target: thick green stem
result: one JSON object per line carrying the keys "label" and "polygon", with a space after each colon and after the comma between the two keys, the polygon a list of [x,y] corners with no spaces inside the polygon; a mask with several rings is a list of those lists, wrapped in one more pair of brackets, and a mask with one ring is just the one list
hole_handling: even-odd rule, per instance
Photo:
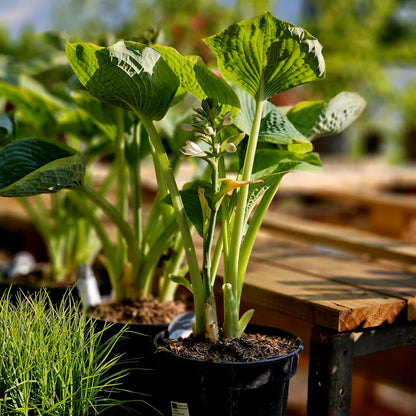
{"label": "thick green stem", "polygon": [[117,133],[115,151],[115,163],[117,167],[116,174],[117,172],[116,195],[116,207],[118,211],[122,214],[124,219],[128,218],[127,217],[127,196],[128,192],[127,181],[128,183],[127,177],[126,162],[124,154],[125,149],[124,134],[124,114],[122,108],[116,108],[116,119]]}
{"label": "thick green stem", "polygon": [[154,157],[158,162],[163,173],[169,191],[171,196],[173,206],[175,210],[177,220],[183,239],[193,290],[196,320],[195,329],[196,333],[202,332],[205,326],[204,309],[204,292],[197,258],[182,199],[179,192],[170,164],[169,160],[161,140],[154,126],[153,122],[143,117],[141,120],[149,135],[149,137],[154,148]]}
{"label": "thick green stem", "polygon": [[132,143],[129,149],[131,159],[129,165],[129,176],[131,197],[131,201],[133,221],[133,229],[137,239],[140,250],[143,244],[143,205],[141,189],[141,180],[140,163],[139,150],[141,142],[140,137],[140,126],[135,125]]}
{"label": "thick green stem", "polygon": [[[244,186],[239,189],[235,216],[232,231],[231,241],[233,242],[230,247],[229,256],[227,260],[228,267],[227,272],[227,283],[231,283],[234,296],[237,300],[238,274],[240,259],[240,254],[239,252],[244,233],[247,202],[249,190],[248,186]],[[264,105],[264,101],[258,100],[256,104],[256,110],[250,134],[241,177],[241,181],[249,181],[251,176],[260,128],[261,119]]]}
{"label": "thick green stem", "polygon": [[[211,254],[214,236],[216,222],[217,216],[217,211],[212,208],[210,213],[209,224],[206,236],[204,236],[203,253],[203,274],[204,280],[205,294],[206,300],[211,296],[212,290],[211,284],[213,281],[213,276],[211,276],[212,269],[211,268]],[[218,192],[219,187],[218,184],[218,168],[216,163],[212,163],[212,181],[214,193]]]}

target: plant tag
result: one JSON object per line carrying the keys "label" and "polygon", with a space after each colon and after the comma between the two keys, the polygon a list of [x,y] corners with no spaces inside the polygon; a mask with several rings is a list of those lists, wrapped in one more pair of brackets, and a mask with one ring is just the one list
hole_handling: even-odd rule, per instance
{"label": "plant tag", "polygon": [[86,310],[89,307],[93,307],[101,303],[101,298],[98,286],[98,284],[91,267],[83,264],[78,266],[76,275],[77,279],[77,287],[79,295],[82,301],[83,306]]}
{"label": "plant tag", "polygon": [[188,404],[180,402],[175,402],[171,401],[171,415],[174,416],[189,416]]}

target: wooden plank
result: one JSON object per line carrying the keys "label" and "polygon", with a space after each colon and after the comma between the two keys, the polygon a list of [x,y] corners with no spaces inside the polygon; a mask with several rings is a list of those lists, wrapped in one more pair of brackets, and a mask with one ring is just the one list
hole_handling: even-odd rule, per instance
{"label": "wooden plank", "polygon": [[254,259],[249,265],[246,276],[243,297],[245,301],[279,311],[307,321],[311,323],[340,331],[352,330],[358,328],[372,327],[403,320],[406,304],[404,300],[394,297],[389,297],[353,286],[316,277],[312,275],[265,263]]}
{"label": "wooden plank", "polygon": [[365,253],[377,257],[410,264],[415,264],[416,260],[416,244],[412,244],[402,241],[396,239],[383,237],[367,232],[350,228],[301,219],[286,215],[270,211],[263,220],[263,228],[271,229],[288,235],[306,240],[311,243],[319,243],[361,253]]}
{"label": "wooden plank", "polygon": [[416,274],[399,268],[387,267],[377,262],[366,260],[360,256],[349,253],[331,250],[325,247],[300,243],[295,240],[286,238],[268,229],[260,234],[253,252],[252,257],[258,260],[266,261],[273,265],[288,267],[295,270],[312,274],[319,277],[373,291],[391,297],[398,297],[408,300],[416,296]]}

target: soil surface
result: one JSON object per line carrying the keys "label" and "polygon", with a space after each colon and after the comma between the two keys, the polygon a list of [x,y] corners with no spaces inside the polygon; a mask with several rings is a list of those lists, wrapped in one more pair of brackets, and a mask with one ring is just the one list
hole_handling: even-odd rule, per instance
{"label": "soil surface", "polygon": [[215,343],[209,342],[201,337],[193,337],[174,339],[167,339],[163,340],[156,352],[167,351],[172,352],[184,357],[200,360],[218,362],[251,362],[265,360],[287,355],[291,353],[297,349],[299,345],[296,339],[270,335],[252,334],[246,334],[244,333],[241,338],[226,338],[222,335],[219,341]]}
{"label": "soil surface", "polygon": [[187,305],[182,301],[178,300],[174,301],[162,302],[154,298],[141,301],[126,301],[118,303],[103,303],[90,310],[90,314],[96,318],[108,321],[123,323],[143,324],[168,323],[176,316],[187,311]]}

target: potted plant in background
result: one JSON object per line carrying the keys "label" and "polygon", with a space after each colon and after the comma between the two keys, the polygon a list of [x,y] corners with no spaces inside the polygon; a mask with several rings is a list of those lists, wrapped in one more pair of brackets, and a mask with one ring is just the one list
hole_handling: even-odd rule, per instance
{"label": "potted plant in background", "polygon": [[[119,42],[107,48],[85,43],[67,44],[67,57],[78,78],[88,91],[101,101],[131,110],[139,120],[148,137],[161,192],[159,202],[163,199],[173,214],[180,231],[191,281],[172,273],[172,280],[182,283],[192,291],[195,308],[194,340],[201,334],[211,342],[203,345],[219,345],[223,342],[220,328],[226,339],[238,343],[247,340],[243,334],[253,312],[249,311],[240,317],[239,306],[242,293],[244,276],[253,244],[262,220],[284,174],[297,169],[320,169],[320,162],[309,139],[299,129],[309,136],[344,128],[363,109],[363,101],[353,94],[348,106],[338,106],[336,112],[323,102],[301,104],[289,111],[287,116],[267,101],[272,96],[300,84],[323,78],[325,67],[319,42],[303,29],[281,21],[268,13],[256,18],[241,22],[205,41],[216,55],[222,76],[235,85],[233,90],[224,79],[215,76],[197,57],[182,56],[172,48],[155,45],[151,47],[133,42]],[[82,157],[73,149],[39,140],[20,140],[5,147],[0,153],[0,195],[5,196],[55,191],[64,188],[72,188],[85,195],[110,216],[126,240],[130,261],[138,255],[137,241],[131,228],[118,210],[83,182],[84,168]],[[204,144],[188,143],[183,152],[207,163],[206,176],[192,182],[179,191],[168,155],[157,129],[157,121],[165,117],[171,105],[182,99],[187,90],[203,103],[186,129],[195,132]],[[216,411],[214,403],[236,411],[248,403],[234,404],[222,395],[206,402],[205,390],[206,371],[172,372],[166,360],[173,359],[179,367],[194,363],[202,368],[211,365],[202,361],[179,358],[167,351],[157,354],[162,363],[164,385],[161,389],[167,408],[172,401],[202,415],[201,403],[206,403],[205,412]],[[284,411],[288,380],[294,373],[301,344],[295,337],[288,341],[295,349],[286,357],[273,358],[277,367],[288,367],[282,383],[283,401],[271,405]],[[223,255],[223,271],[224,325],[218,325],[213,287],[221,255]],[[191,404],[181,398],[188,390],[180,378],[192,373],[196,376]],[[202,267],[198,261],[190,223],[202,237]],[[233,151],[237,174],[236,181],[227,177],[228,153]],[[1,175],[1,171],[13,168],[17,175],[12,178]],[[222,225],[215,247],[213,243],[217,220]],[[111,255],[112,246],[103,240],[103,250]],[[260,409],[256,402],[256,410],[270,415],[270,408]],[[30,158],[32,165],[29,170],[23,167]],[[250,384],[243,372],[238,378]],[[131,266],[133,279],[138,268]],[[217,382],[223,377],[216,375],[213,379]],[[227,374],[233,371],[225,364]],[[242,365],[242,372],[249,367]]]}
{"label": "potted plant in background", "polygon": [[11,301],[9,292],[5,292],[0,299],[0,348],[2,358],[0,362],[0,415],[29,415],[33,414],[52,415],[80,415],[102,414],[119,403],[108,397],[111,391],[121,389],[121,382],[126,373],[115,371],[115,364],[122,358],[118,356],[109,357],[124,331],[122,331],[109,338],[105,344],[100,341],[106,330],[96,333],[90,320],[86,320],[82,314],[78,303],[73,302],[68,291],[61,304],[56,306],[48,296],[46,290],[42,290],[28,297],[21,291],[15,303]]}

